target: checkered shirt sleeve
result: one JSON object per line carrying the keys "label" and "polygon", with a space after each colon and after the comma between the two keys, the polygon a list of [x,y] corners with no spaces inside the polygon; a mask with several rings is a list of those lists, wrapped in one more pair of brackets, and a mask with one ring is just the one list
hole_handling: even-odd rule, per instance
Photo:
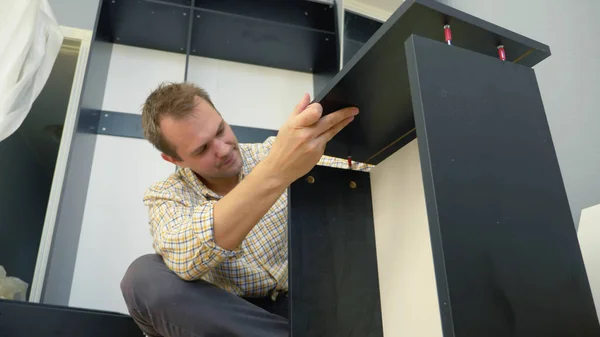
{"label": "checkered shirt sleeve", "polygon": [[[146,192],[143,200],[148,209],[149,221],[154,250],[163,257],[165,264],[182,279],[190,281],[202,278],[227,290],[242,295],[265,295],[269,289],[287,289],[287,199],[286,192],[252,230],[241,246],[234,250],[228,250],[216,245],[213,234],[213,207],[217,199],[207,198],[208,190],[200,182],[194,183],[195,176],[190,170],[179,169],[164,181],[152,185]],[[270,137],[264,143],[254,144],[244,144],[240,146],[244,159],[244,171],[248,172],[268,154],[275,137]],[[324,155],[317,165],[348,169],[348,160]],[[368,171],[372,166],[360,163],[353,163],[353,170]],[[243,260],[237,258],[244,254]]]}

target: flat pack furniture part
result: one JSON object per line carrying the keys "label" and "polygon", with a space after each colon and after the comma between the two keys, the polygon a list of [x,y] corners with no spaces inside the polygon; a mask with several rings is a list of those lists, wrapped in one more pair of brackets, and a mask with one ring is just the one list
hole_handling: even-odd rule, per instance
{"label": "flat pack furniture part", "polygon": [[[346,106],[358,106],[361,112],[352,124],[333,139],[325,154],[376,164],[370,173],[318,166],[290,186],[289,245],[291,336],[544,336],[600,336],[600,327],[534,70],[530,68],[550,55],[549,47],[434,1],[406,0],[315,99],[323,105],[325,114]],[[446,42],[444,26],[452,28],[452,43]]]}
{"label": "flat pack furniture part", "polygon": [[117,313],[43,304],[4,300],[0,300],[0,336],[7,337],[53,336],[68,337],[143,337],[144,335],[129,316]]}

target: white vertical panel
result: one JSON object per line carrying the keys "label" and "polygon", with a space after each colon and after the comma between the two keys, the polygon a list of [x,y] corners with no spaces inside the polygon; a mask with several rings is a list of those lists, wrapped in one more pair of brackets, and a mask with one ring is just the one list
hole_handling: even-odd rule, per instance
{"label": "white vertical panel", "polygon": [[120,291],[119,284],[128,266],[133,260],[141,255],[152,252],[152,241],[149,231],[147,212],[142,202],[143,194],[152,182],[161,180],[174,171],[174,166],[161,159],[159,153],[145,140],[98,135],[85,209],[70,297],[69,306],[106,310],[126,313],[126,307]]}
{"label": "white vertical panel", "polygon": [[587,274],[599,319],[600,319],[600,204],[587,208],[582,211],[578,229],[578,236],[580,247],[583,257]]}
{"label": "white vertical panel", "polygon": [[301,100],[303,93],[313,93],[313,75],[311,74],[213,59],[201,57],[190,57],[188,81],[193,82],[207,90],[218,110],[229,124],[242,126],[264,128],[276,130],[286,121],[295,105]]}
{"label": "white vertical panel", "polygon": [[185,55],[161,51],[114,44],[112,52],[102,110],[141,114],[141,107],[148,95],[162,82],[171,81],[180,82],[184,80],[185,66]]}
{"label": "white vertical panel", "polygon": [[[146,209],[142,202],[143,194],[152,183],[164,179],[174,171],[174,166],[161,159],[158,151],[146,140],[99,135],[96,144],[80,238],[69,302],[70,306],[127,313],[119,285],[128,265],[138,256],[153,252]],[[102,110],[141,114],[141,106],[150,92],[163,81],[184,81],[185,55],[114,44],[111,58]]]}
{"label": "white vertical panel", "polygon": [[379,280],[384,336],[389,337],[403,336],[418,337],[442,337],[442,331],[428,221],[417,142],[415,139],[382,162],[371,171],[371,182]]}

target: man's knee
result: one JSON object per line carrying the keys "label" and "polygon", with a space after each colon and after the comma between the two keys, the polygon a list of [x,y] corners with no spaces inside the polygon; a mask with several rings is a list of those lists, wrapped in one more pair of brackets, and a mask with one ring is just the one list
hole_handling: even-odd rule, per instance
{"label": "man's knee", "polygon": [[165,283],[160,281],[162,274],[164,277],[166,267],[163,262],[161,256],[154,254],[148,254],[140,257],[133,261],[125,272],[120,284],[121,291],[129,310],[136,309],[136,311],[143,311],[143,307],[151,306],[154,303],[160,301],[160,297],[165,294],[167,289],[155,289]]}

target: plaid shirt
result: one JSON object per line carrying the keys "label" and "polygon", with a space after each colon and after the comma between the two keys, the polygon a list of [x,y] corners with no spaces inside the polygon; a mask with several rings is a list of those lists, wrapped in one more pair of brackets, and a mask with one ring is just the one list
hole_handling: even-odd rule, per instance
{"label": "plaid shirt", "polygon": [[[213,206],[221,197],[207,188],[190,169],[179,169],[164,181],[155,184],[146,191],[143,202],[149,209],[149,217],[150,231],[153,237],[153,248],[163,259],[166,265],[181,278],[188,281],[202,279],[230,292],[245,297],[268,296],[276,297],[280,291],[287,291],[288,284],[287,189],[249,233],[240,246],[234,250],[223,249],[215,243],[213,235]],[[270,137],[264,143],[252,144],[240,144],[239,148],[244,162],[240,178],[243,179],[268,154],[275,137]],[[343,159],[323,156],[318,165],[348,169],[347,159]],[[367,171],[372,167],[361,163],[353,163],[353,169]]]}

